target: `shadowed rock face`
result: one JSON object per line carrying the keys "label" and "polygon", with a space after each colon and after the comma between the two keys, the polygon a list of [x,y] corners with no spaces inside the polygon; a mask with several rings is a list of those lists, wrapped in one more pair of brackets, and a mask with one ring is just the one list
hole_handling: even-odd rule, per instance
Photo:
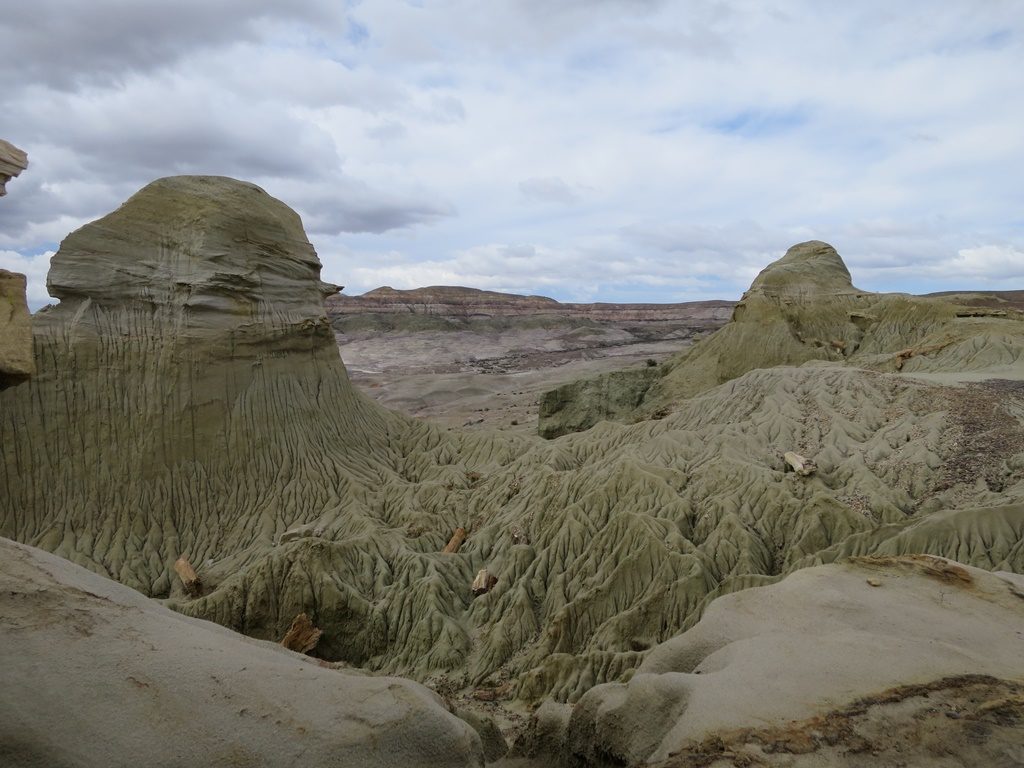
{"label": "shadowed rock face", "polygon": [[[55,277],[67,303],[37,314],[33,326],[37,376],[0,394],[0,534],[45,549],[169,603],[178,610],[262,638],[279,639],[299,612],[324,631],[316,652],[377,670],[462,686],[489,686],[494,696],[576,699],[597,683],[617,679],[642,662],[649,649],[694,622],[708,599],[852,554],[935,552],[988,568],[1024,570],[1022,392],[983,386],[960,393],[887,374],[838,365],[755,369],[679,403],[660,420],[627,425],[608,424],[554,441],[485,433],[448,432],[376,407],[351,388],[323,314],[312,305],[323,291],[312,253],[292,212],[251,185],[222,179],[188,177],[157,182],[110,216],[69,236],[55,260]],[[195,599],[185,594],[172,566],[183,554],[195,566],[205,591]],[[816,460],[818,471],[808,478],[784,472],[787,449]],[[498,579],[491,591],[474,597],[471,582],[485,568]],[[441,553],[458,526],[468,534],[457,554]],[[86,274],[91,259],[109,280]]]}
{"label": "shadowed rock face", "polygon": [[[34,372],[35,367],[33,359],[31,325],[26,299],[26,279],[23,275],[0,269],[0,389],[19,383]],[[28,166],[27,154],[0,138],[0,197],[6,194],[5,183],[18,174]]]}
{"label": "shadowed rock face", "polygon": [[35,314],[33,325],[38,380],[31,390],[21,386],[4,405],[6,444],[21,448],[3,453],[7,468],[0,529],[120,579],[149,594],[167,594],[171,583],[170,564],[183,552],[196,560],[233,553],[318,510],[323,497],[313,494],[286,505],[281,502],[280,473],[323,487],[319,448],[306,450],[321,430],[332,431],[343,445],[357,407],[323,311],[322,297],[330,289],[319,281],[319,263],[294,212],[253,185],[216,177],[177,177],[153,182],[109,215],[70,234],[53,258],[48,284],[61,303]]}

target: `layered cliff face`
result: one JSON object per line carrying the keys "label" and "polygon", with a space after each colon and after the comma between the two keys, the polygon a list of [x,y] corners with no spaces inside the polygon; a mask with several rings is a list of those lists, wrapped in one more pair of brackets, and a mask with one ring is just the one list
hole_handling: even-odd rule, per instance
{"label": "layered cliff face", "polygon": [[[664,363],[657,371],[632,372],[627,378],[601,378],[571,383],[548,393],[541,404],[539,432],[547,438],[588,428],[603,419],[636,420],[665,413],[677,403],[758,368],[820,361],[902,373],[943,373],[986,372],[993,376],[1024,377],[1024,315],[1014,310],[992,310],[973,304],[969,296],[928,298],[864,292],[853,287],[850,274],[834,247],[817,240],[792,246],[782,258],[763,269],[735,307],[731,322],[712,336]],[[622,389],[632,390],[628,398],[619,397]]]}
{"label": "layered cliff face", "polygon": [[[553,441],[488,433],[448,432],[376,407],[351,387],[317,298],[323,294],[316,261],[295,214],[256,187],[224,179],[187,177],[157,181],[112,214],[70,235],[55,257],[51,282],[63,301],[34,322],[36,377],[0,394],[0,534],[45,549],[158,598],[179,610],[260,638],[279,639],[300,611],[324,631],[316,653],[374,670],[411,676],[460,695],[504,698],[577,700],[596,684],[626,677],[656,646],[693,624],[712,598],[850,555],[931,552],[990,569],[1024,571],[1024,398],[1018,387],[998,383],[953,390],[897,375],[842,365],[758,368],[681,401],[661,418],[628,426],[608,423]],[[186,595],[171,566],[182,555],[194,565],[202,583],[198,595]],[[818,472],[806,476],[786,471],[785,450],[815,458]],[[484,567],[498,580],[478,595],[470,585]],[[467,536],[455,553],[441,551],[459,526]],[[783,291],[762,301],[785,307]]]}
{"label": "layered cliff face", "polygon": [[344,328],[342,318],[355,315],[409,315],[432,316],[453,320],[464,319],[525,318],[557,318],[621,323],[640,322],[669,322],[690,321],[696,324],[703,322],[711,324],[727,319],[734,303],[726,301],[701,301],[672,304],[600,303],[562,303],[543,296],[526,296],[454,286],[437,286],[408,290],[397,290],[386,286],[355,296],[335,296],[326,301],[328,314],[332,319],[337,318]]}

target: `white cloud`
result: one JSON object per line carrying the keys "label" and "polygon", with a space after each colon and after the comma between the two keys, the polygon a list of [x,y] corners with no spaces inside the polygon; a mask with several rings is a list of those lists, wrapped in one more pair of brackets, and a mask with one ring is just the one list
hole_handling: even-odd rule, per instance
{"label": "white cloud", "polygon": [[923,290],[1021,280],[1017,256],[1024,247],[1024,190],[1009,169],[1024,167],[1024,99],[1019,98],[1024,60],[1024,19],[1015,0],[839,4],[610,0],[542,3],[537,0],[452,1],[436,4],[300,0],[285,7],[269,0],[177,3],[172,13],[158,2],[43,0],[0,18],[0,31],[10,43],[0,55],[5,114],[18,116],[5,137],[29,151],[31,166],[0,203],[0,248],[31,255],[52,248],[70,229],[106,212],[154,177],[172,173],[223,173],[253,180],[301,212],[331,280],[365,287],[451,282],[571,297],[665,300],[709,295],[737,296],[760,268],[794,242],[815,237],[833,242],[847,260],[857,284],[874,289]]}
{"label": "white cloud", "polygon": [[535,177],[521,181],[519,185],[520,192],[527,198],[544,203],[573,204],[579,200],[579,196],[574,189],[567,184],[564,180],[558,177],[549,177],[539,178]]}

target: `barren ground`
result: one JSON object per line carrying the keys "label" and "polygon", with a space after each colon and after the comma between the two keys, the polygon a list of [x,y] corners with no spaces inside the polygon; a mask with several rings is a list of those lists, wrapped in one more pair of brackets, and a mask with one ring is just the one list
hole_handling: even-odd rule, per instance
{"label": "barren ground", "polygon": [[623,368],[647,365],[647,360],[661,361],[693,342],[665,329],[670,338],[642,339],[620,328],[596,329],[526,329],[497,332],[455,331],[397,332],[376,335],[338,336],[341,354],[353,383],[382,405],[415,416],[429,419],[449,427],[486,428],[535,434],[538,402],[542,392],[576,379]]}

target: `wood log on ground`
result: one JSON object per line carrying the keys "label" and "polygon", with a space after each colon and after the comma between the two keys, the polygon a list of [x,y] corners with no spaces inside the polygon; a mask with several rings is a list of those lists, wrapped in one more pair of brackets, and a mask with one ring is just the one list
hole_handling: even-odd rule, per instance
{"label": "wood log on ground", "polygon": [[477,596],[487,593],[494,587],[498,579],[494,576],[486,569],[480,569],[472,583],[471,588],[474,595]]}
{"label": "wood log on ground", "polygon": [[466,537],[466,530],[462,527],[457,527],[454,532],[447,545],[443,548],[442,552],[448,554],[457,553]]}
{"label": "wood log on ground", "polygon": [[191,565],[186,557],[180,556],[174,564],[174,568],[181,580],[186,593],[193,598],[198,597],[201,593],[201,581],[195,570]]}
{"label": "wood log on ground", "polygon": [[295,617],[280,644],[286,648],[301,653],[308,653],[314,649],[322,635],[323,631],[313,625],[307,614],[303,612]]}
{"label": "wood log on ground", "polygon": [[799,475],[804,476],[808,476],[814,473],[817,468],[813,460],[811,460],[791,451],[787,451],[783,456],[788,465]]}

